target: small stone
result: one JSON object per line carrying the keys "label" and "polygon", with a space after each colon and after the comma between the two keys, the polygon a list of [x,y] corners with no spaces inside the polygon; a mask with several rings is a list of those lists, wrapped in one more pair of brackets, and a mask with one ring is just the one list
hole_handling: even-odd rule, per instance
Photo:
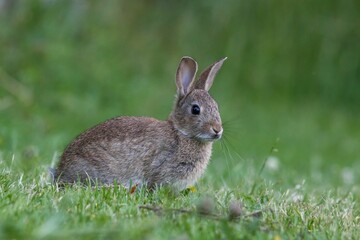
{"label": "small stone", "polygon": [[231,201],[229,205],[229,219],[232,220],[239,219],[243,213],[243,206],[241,202],[237,201]]}
{"label": "small stone", "polygon": [[197,212],[200,214],[209,215],[213,213],[214,211],[215,206],[213,201],[209,198],[205,198],[201,200],[197,206]]}

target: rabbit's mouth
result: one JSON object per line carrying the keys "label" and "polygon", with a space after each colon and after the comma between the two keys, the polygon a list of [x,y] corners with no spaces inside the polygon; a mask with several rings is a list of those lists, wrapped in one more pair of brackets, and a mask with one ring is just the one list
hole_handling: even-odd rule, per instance
{"label": "rabbit's mouth", "polygon": [[203,142],[211,142],[219,139],[223,136],[222,135],[223,130],[217,132],[209,133],[199,133],[195,135],[192,135],[183,130],[179,129],[178,129],[181,134],[189,138],[190,138]]}
{"label": "rabbit's mouth", "polygon": [[220,139],[222,136],[222,134],[219,134],[217,133],[213,135],[213,139],[216,140]]}
{"label": "rabbit's mouth", "polygon": [[221,138],[222,134],[220,133],[217,133],[213,134],[201,134],[196,136],[195,138],[201,141],[211,142],[217,140]]}

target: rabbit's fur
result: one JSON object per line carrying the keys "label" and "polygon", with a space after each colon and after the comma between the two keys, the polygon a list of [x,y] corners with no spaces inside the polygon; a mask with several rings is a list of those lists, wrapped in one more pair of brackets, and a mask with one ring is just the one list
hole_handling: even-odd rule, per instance
{"label": "rabbit's fur", "polygon": [[[183,57],[179,65],[176,76],[177,94],[174,108],[168,119],[164,121],[145,117],[117,117],[104,122],[84,132],[68,145],[61,158],[55,177],[60,183],[74,183],[78,181],[85,182],[89,180],[106,184],[119,183],[129,186],[129,184],[145,184],[149,187],[160,185],[169,185],[179,189],[183,189],[194,183],[203,174],[210,159],[213,141],[220,138],[223,130],[217,104],[208,92],[216,74],[226,58],[222,59],[210,66],[201,74],[199,80],[194,80],[197,69],[197,63],[191,57]],[[194,116],[193,107],[196,103],[200,108],[200,114]]]}

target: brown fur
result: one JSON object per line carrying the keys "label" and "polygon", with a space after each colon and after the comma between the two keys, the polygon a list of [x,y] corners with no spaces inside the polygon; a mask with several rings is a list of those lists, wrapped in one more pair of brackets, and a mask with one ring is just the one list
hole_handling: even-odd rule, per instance
{"label": "brown fur", "polygon": [[[185,57],[181,60],[176,77],[178,93],[174,108],[167,121],[162,121],[145,117],[117,117],[104,122],[84,132],[68,145],[61,158],[55,177],[62,183],[73,183],[78,181],[85,182],[90,179],[105,184],[120,183],[125,185],[131,184],[141,184],[145,183],[150,187],[157,185],[170,185],[178,189],[182,189],[194,183],[203,174],[210,159],[213,141],[221,137],[222,130],[221,121],[217,104],[207,92],[211,86],[214,77],[225,59],[220,60],[206,69],[198,80],[194,81],[197,68],[197,63],[189,57]],[[198,105],[201,110],[199,115],[192,114],[191,109],[194,104]]]}

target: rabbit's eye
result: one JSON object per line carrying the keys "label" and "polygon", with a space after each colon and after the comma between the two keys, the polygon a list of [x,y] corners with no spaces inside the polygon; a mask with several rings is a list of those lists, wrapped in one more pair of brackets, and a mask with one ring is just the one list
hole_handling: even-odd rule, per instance
{"label": "rabbit's eye", "polygon": [[195,104],[196,105],[193,105],[191,110],[192,114],[197,115],[201,114],[200,113],[200,107],[199,106]]}

